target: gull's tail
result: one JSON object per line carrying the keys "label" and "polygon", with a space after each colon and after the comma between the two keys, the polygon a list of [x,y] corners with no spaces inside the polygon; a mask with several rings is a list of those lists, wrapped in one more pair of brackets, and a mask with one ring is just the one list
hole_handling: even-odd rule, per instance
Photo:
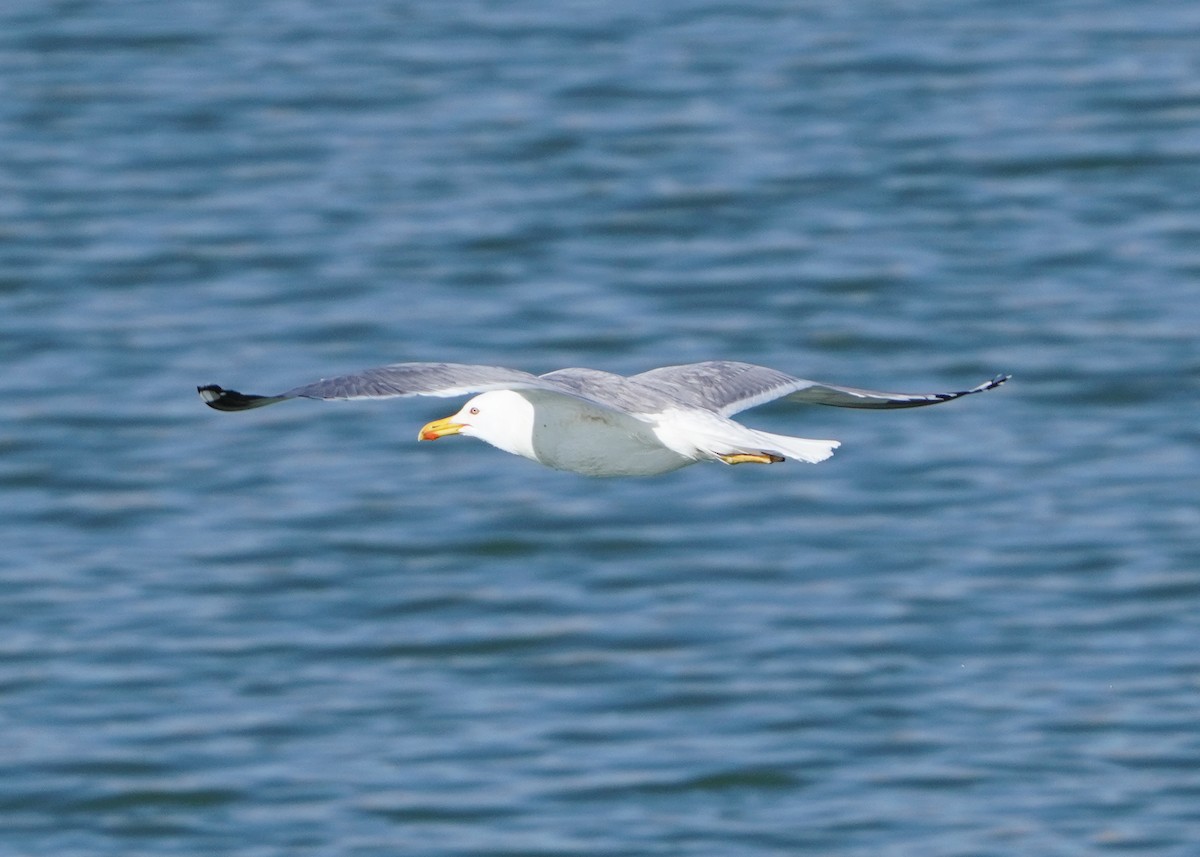
{"label": "gull's tail", "polygon": [[722,460],[728,463],[740,463],[727,458],[774,456],[773,457],[815,463],[828,459],[841,444],[835,440],[811,439],[780,435],[753,429],[714,413],[697,410],[689,410],[679,414],[673,419],[664,419],[655,429],[655,434],[665,446],[681,455],[698,460]]}
{"label": "gull's tail", "polygon": [[793,459],[810,463],[815,463],[827,460],[840,445],[840,441],[811,439],[779,435],[761,431],[749,429],[755,437],[762,451],[779,455],[787,459]]}

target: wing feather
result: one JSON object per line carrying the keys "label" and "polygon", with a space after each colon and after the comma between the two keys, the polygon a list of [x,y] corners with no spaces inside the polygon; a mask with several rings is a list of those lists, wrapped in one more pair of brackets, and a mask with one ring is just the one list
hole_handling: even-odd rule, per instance
{"label": "wing feather", "polygon": [[398,363],[320,380],[271,396],[245,394],[210,384],[196,388],[207,405],[221,411],[242,411],[297,398],[328,399],[367,399],[418,396],[450,397],[496,390],[537,390],[587,401],[603,408],[642,416],[672,405],[699,408],[728,416],[778,399],[842,407],[888,409],[927,406],[991,389],[1003,384],[1010,376],[1000,375],[971,389],[951,392],[917,393],[896,393],[833,385],[796,378],[767,367],[729,361],[713,361],[654,369],[628,378],[590,370],[560,370],[540,376],[505,367],[449,363]]}
{"label": "wing feather", "polygon": [[1004,383],[1010,376],[1000,375],[971,389],[951,392],[919,393],[896,393],[833,385],[793,377],[772,368],[730,361],[705,362],[660,368],[633,376],[630,380],[653,388],[692,406],[712,410],[727,416],[779,399],[841,407],[880,409],[910,408],[936,404],[994,388]]}
{"label": "wing feather", "polygon": [[450,397],[502,389],[539,389],[566,395],[579,395],[550,381],[519,370],[492,366],[446,363],[400,363],[365,370],[355,373],[323,379],[271,396],[250,395],[212,385],[197,388],[205,403],[218,410],[237,411],[260,407],[296,398],[327,399],[367,399],[418,396]]}

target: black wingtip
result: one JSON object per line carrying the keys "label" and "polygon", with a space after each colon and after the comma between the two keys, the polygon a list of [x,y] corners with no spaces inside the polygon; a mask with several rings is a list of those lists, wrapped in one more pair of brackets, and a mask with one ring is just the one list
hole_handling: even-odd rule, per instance
{"label": "black wingtip", "polygon": [[202,399],[208,406],[217,410],[229,412],[247,410],[271,404],[281,400],[279,397],[272,397],[256,395],[248,395],[232,390],[226,390],[217,385],[207,385],[197,387],[197,391]]}
{"label": "black wingtip", "polygon": [[1002,385],[1012,378],[1011,374],[1002,373],[995,376],[990,381],[986,382],[977,389],[980,391],[989,390]]}
{"label": "black wingtip", "polygon": [[994,389],[1002,385],[1012,377],[1010,374],[998,374],[991,379],[970,389],[956,392],[930,394],[930,400],[912,403],[916,405],[936,404]]}

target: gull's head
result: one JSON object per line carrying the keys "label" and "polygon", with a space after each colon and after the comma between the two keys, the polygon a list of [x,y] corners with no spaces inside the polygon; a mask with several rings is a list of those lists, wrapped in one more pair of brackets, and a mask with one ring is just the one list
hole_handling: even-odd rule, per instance
{"label": "gull's head", "polygon": [[500,390],[483,393],[467,401],[457,413],[449,417],[426,424],[418,434],[418,440],[434,440],[453,434],[476,437],[487,443],[510,453],[531,457],[534,410],[529,400],[514,391]]}

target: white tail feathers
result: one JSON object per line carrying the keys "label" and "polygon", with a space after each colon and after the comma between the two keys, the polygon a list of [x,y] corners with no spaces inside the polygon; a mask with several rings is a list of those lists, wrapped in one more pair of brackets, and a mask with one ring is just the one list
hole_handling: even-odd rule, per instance
{"label": "white tail feathers", "polygon": [[828,459],[840,444],[837,440],[820,440],[778,435],[750,428],[718,415],[697,410],[680,412],[668,412],[654,428],[654,434],[663,445],[682,456],[696,460],[723,459],[728,456],[771,454],[783,458],[813,463]]}
{"label": "white tail feathers", "polygon": [[840,441],[810,439],[778,435],[751,429],[763,451],[776,454],[788,459],[793,459],[810,463],[815,463],[827,460],[840,445]]}

